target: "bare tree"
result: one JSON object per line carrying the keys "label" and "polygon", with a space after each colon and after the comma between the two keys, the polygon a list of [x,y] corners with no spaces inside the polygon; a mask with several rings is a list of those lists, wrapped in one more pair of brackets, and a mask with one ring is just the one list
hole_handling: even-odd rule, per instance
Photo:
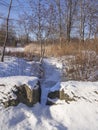
{"label": "bare tree", "polygon": [[6,34],[4,43],[3,48],[3,49],[2,53],[1,58],[2,63],[4,60],[5,51],[6,45],[8,38],[8,32],[9,20],[10,13],[12,4],[12,0],[10,0],[9,8],[8,11],[8,15],[6,21]]}
{"label": "bare tree", "polygon": [[56,10],[53,3],[51,1],[49,4],[48,2],[48,7],[49,5],[47,12],[47,17],[48,15],[47,20],[47,24],[48,22],[47,27],[47,38],[53,45],[56,38],[57,32],[57,27],[56,20],[57,22]]}
{"label": "bare tree", "polygon": [[84,41],[85,29],[85,24],[86,18],[85,5],[85,3],[86,5],[85,0],[80,0],[80,41]]}
{"label": "bare tree", "polygon": [[43,37],[42,39],[43,29],[43,12],[41,0],[33,1],[30,0],[29,3],[32,10],[32,12],[29,17],[30,26],[29,26],[32,32],[33,36],[34,36],[36,41],[39,43],[40,47],[40,57],[42,60],[43,54],[43,45],[42,41]]}
{"label": "bare tree", "polygon": [[66,37],[68,44],[70,42],[71,38],[71,32],[73,28],[72,27],[74,22],[77,22],[75,18],[74,20],[75,15],[77,10],[76,11],[77,7],[78,0],[65,0],[65,19],[66,33]]}
{"label": "bare tree", "polygon": [[59,40],[61,47],[62,45],[62,19],[61,14],[62,16],[61,12],[62,14],[61,9],[61,0],[55,0],[58,10],[58,14],[59,24],[58,22],[59,26]]}
{"label": "bare tree", "polygon": [[67,3],[67,10],[68,8],[67,15],[67,41],[70,42],[70,36],[72,23],[72,0],[68,0]]}
{"label": "bare tree", "polygon": [[[19,38],[23,44],[28,44],[30,41],[30,35],[29,37],[30,33],[30,29],[29,24],[28,15],[25,15],[23,12],[23,14],[19,16],[20,21],[19,19],[18,24],[20,29],[20,33],[19,37],[21,38]],[[21,31],[22,29],[22,33]]]}

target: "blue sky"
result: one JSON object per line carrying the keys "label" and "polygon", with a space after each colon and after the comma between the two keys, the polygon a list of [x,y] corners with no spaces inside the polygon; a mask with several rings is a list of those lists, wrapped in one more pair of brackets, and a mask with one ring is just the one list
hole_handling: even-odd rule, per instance
{"label": "blue sky", "polygon": [[[19,15],[23,14],[25,10],[26,12],[30,11],[30,8],[27,7],[29,7],[28,0],[13,0],[12,2],[12,6],[10,14],[10,18],[11,20],[12,18],[11,23],[14,27],[15,25],[16,31],[17,32],[21,31],[20,30],[20,28],[17,23],[18,21],[16,20],[19,20]],[[0,16],[1,16],[5,18],[7,17],[9,5],[7,4],[10,4],[10,0],[0,0]],[[0,23],[4,23],[4,19],[1,19],[0,17]]]}
{"label": "blue sky", "polygon": [[[29,10],[28,6],[29,8],[28,1],[26,0],[13,0],[12,5],[12,7],[10,17],[11,18],[17,19],[20,13],[21,15],[24,11],[25,9],[25,11]],[[0,16],[2,13],[5,18],[7,15],[8,10],[8,6],[4,6],[7,5],[7,2],[9,5],[10,1],[11,0],[0,0]],[[4,5],[3,6],[3,4],[4,4]]]}

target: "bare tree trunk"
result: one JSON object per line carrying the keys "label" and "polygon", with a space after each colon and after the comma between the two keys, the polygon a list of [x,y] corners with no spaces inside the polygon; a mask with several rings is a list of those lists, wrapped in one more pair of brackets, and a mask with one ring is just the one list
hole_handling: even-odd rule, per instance
{"label": "bare tree trunk", "polygon": [[72,23],[72,0],[69,0],[68,2],[68,6],[67,19],[67,41],[69,44],[70,40],[71,29]]}
{"label": "bare tree trunk", "polygon": [[59,23],[58,21],[59,33],[59,41],[61,48],[62,46],[62,24],[61,11],[61,0],[55,0],[58,10],[58,15],[59,21],[58,19]]}
{"label": "bare tree trunk", "polygon": [[91,25],[89,25],[89,30],[88,39],[92,38],[91,37]]}
{"label": "bare tree trunk", "polygon": [[6,34],[4,43],[2,52],[1,57],[1,62],[5,61],[4,60],[5,51],[6,45],[8,38],[8,31],[9,19],[11,9],[12,1],[13,0],[10,0],[9,10],[8,11],[8,15],[6,21]]}
{"label": "bare tree trunk", "polygon": [[59,40],[61,48],[62,46],[62,26],[61,19],[62,21],[61,16],[61,1],[59,0],[57,2],[59,14]]}
{"label": "bare tree trunk", "polygon": [[41,1],[39,0],[38,7],[38,36],[40,47],[40,62],[42,62],[44,55],[44,50],[42,38],[42,31],[41,33],[42,29],[41,18]]}
{"label": "bare tree trunk", "polygon": [[85,27],[85,17],[83,4],[84,0],[83,2],[80,0],[80,16],[81,14],[80,19],[80,41],[83,41],[84,43],[84,35],[85,29],[84,31]]}
{"label": "bare tree trunk", "polygon": [[42,55],[43,51],[42,41],[41,30],[41,5],[40,0],[39,0],[38,7],[38,30],[39,30],[38,34],[39,32],[38,36],[40,47],[40,60],[41,62],[42,58],[43,53]]}

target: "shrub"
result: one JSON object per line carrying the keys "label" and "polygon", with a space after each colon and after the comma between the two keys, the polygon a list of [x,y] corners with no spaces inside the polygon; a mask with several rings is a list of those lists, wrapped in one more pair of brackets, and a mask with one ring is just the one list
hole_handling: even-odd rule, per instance
{"label": "shrub", "polygon": [[[72,57],[67,59],[67,65],[66,62],[64,66],[64,63],[63,64],[63,73],[64,71],[63,75],[64,73],[63,77],[64,75],[69,81],[69,79],[74,80],[84,80],[82,81],[86,80],[90,80],[93,73],[95,73],[95,72],[97,69],[98,64],[97,60],[98,60],[96,53],[93,51],[81,51],[83,52],[79,53],[76,55]],[[91,79],[94,80],[96,79]],[[66,68],[65,66],[66,65]]]}

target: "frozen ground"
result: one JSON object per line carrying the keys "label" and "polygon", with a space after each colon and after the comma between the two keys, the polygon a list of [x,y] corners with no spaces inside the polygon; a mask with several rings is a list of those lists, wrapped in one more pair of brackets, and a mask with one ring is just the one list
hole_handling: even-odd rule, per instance
{"label": "frozen ground", "polygon": [[[30,108],[26,106],[23,104],[19,104],[18,106],[14,107],[4,108],[0,105],[0,130],[98,130],[98,82],[81,82],[71,81],[59,83],[61,82],[62,69],[62,65],[60,61],[57,61],[59,60],[55,58],[51,58],[49,59],[45,59],[43,64],[44,70],[45,68],[44,78],[41,80],[42,90],[41,104],[36,104],[34,107]],[[18,76],[16,77],[25,76],[32,77],[32,75],[36,75],[37,76],[34,70],[34,66],[36,66],[36,64],[32,62],[28,62],[22,59],[5,57],[7,58],[6,59],[4,63],[0,63],[0,82],[2,79],[2,77],[5,78],[5,82],[7,77],[12,76]],[[66,89],[65,91],[70,95],[71,95],[71,91],[75,93],[76,96],[83,96],[84,98],[79,100],[68,103],[64,103],[52,106],[46,106],[45,103],[47,99],[47,95],[49,90],[51,89],[52,91],[56,89],[58,84],[60,84]],[[12,82],[12,80],[10,81],[6,81],[8,82]],[[20,78],[17,79],[20,80]],[[3,85],[3,80],[2,83]]]}
{"label": "frozen ground", "polygon": [[44,106],[46,104],[47,96],[48,93],[50,88],[54,86],[56,83],[61,81],[61,74],[62,68],[61,70],[62,66],[62,65],[59,61],[58,63],[58,59],[54,58],[50,58],[52,59],[44,59],[43,66],[43,67],[45,71],[44,77],[43,80],[45,81],[42,81],[42,97],[41,101],[43,102],[41,102]]}
{"label": "frozen ground", "polygon": [[[24,52],[24,48],[22,47],[6,47],[5,51],[8,52]],[[0,47],[0,53],[2,51],[2,47]]]}

